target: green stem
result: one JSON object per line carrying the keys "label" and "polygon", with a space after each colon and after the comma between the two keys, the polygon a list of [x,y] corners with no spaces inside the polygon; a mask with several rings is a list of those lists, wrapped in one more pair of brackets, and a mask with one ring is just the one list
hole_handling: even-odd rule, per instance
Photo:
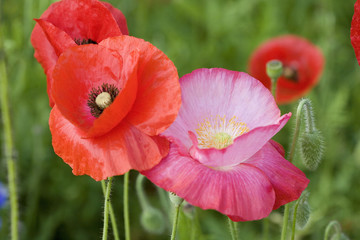
{"label": "green stem", "polygon": [[137,177],[136,184],[136,191],[138,195],[138,197],[141,207],[143,210],[144,211],[150,208],[150,205],[144,193],[143,184],[143,182],[145,178],[145,176],[139,173]]}
{"label": "green stem", "polygon": [[129,212],[129,203],[128,198],[129,198],[128,194],[129,176],[129,172],[126,172],[124,176],[124,192],[123,197],[124,211],[124,215],[125,233],[125,238],[126,240],[130,240],[130,229]]}
{"label": "green stem", "polygon": [[295,238],[296,228],[296,224],[297,212],[300,201],[300,197],[296,202],[296,204],[294,210],[293,218],[292,229],[292,233],[291,240],[294,240]]}
{"label": "green stem", "polygon": [[238,232],[236,227],[235,222],[233,222],[229,217],[228,220],[231,235],[232,239],[233,240],[238,240]]}
{"label": "green stem", "polygon": [[108,230],[108,225],[109,211],[111,186],[112,181],[112,177],[109,177],[108,179],[108,183],[107,185],[105,197],[104,210],[104,220],[103,233],[102,240],[107,240]]}
{"label": "green stem", "polygon": [[179,204],[175,206],[175,212],[173,222],[172,232],[171,236],[171,240],[175,240],[177,229],[178,222],[179,216],[179,212],[181,204]]}
{"label": "green stem", "polygon": [[5,158],[7,163],[8,177],[8,185],[10,197],[11,219],[11,240],[18,240],[18,204],[17,200],[16,177],[16,169],[14,157],[12,133],[10,117],[9,108],[8,97],[8,93],[7,91],[8,87],[6,71],[5,63],[2,51],[0,54],[0,78],[1,112],[4,129],[4,150]]}
{"label": "green stem", "polygon": [[276,98],[276,94],[277,84],[277,80],[279,79],[275,78],[277,79],[271,79],[272,85],[272,89],[271,90],[273,91],[271,91],[274,98],[275,100]]}
{"label": "green stem", "polygon": [[268,217],[264,219],[263,220],[263,240],[268,240],[269,236],[269,219]]}
{"label": "green stem", "polygon": [[334,220],[335,221],[331,221],[327,226],[325,232],[324,240],[329,240],[329,237],[332,226],[333,227],[335,228],[335,233],[336,233],[338,238],[336,239],[340,239],[340,235],[342,230],[341,231],[341,227],[338,221]]}
{"label": "green stem", "polygon": [[[293,137],[293,139],[288,158],[288,161],[291,163],[293,159],[295,151],[295,149],[299,135],[301,122],[301,115],[304,104],[309,104],[309,100],[307,99],[302,99],[299,103],[296,114],[296,122],[295,131]],[[285,240],[287,231],[289,214],[289,204],[286,204],[285,207],[283,222],[283,224],[281,236],[281,240]]]}
{"label": "green stem", "polygon": [[[110,216],[113,232],[115,240],[120,240],[117,226],[116,221],[115,214],[113,209],[112,204],[113,203],[109,202],[109,206]],[[102,188],[104,196],[105,198],[106,194],[106,186],[105,181],[101,181]]]}

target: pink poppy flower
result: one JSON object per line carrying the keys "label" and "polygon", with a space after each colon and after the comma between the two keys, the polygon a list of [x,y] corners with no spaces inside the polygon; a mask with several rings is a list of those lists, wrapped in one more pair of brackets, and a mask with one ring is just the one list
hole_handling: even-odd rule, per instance
{"label": "pink poppy flower", "polygon": [[68,48],[73,46],[92,43],[98,43],[106,38],[123,35],[128,35],[128,30],[125,17],[121,11],[115,8],[111,4],[95,0],[63,0],[52,4],[40,17],[41,18],[36,20],[37,24],[35,26],[31,36],[31,42],[35,50],[34,56],[42,66],[47,77],[47,88],[50,106],[53,107],[54,103],[51,94],[51,89],[53,80],[51,75],[59,55]]}
{"label": "pink poppy flower", "polygon": [[354,6],[354,14],[352,20],[350,34],[351,42],[353,46],[359,65],[360,63],[360,0],[357,0]]}
{"label": "pink poppy flower", "polygon": [[214,209],[228,216],[234,221],[245,221],[261,219],[267,216],[272,210],[298,198],[306,187],[309,181],[301,171],[284,158],[284,151],[280,145],[270,139],[286,124],[292,113],[280,116],[280,112],[270,92],[257,80],[245,73],[236,72],[223,69],[198,69],[184,76],[180,80],[182,95],[182,105],[178,116],[173,124],[162,134],[171,140],[169,154],[155,167],[142,173],[158,186],[175,193],[190,203],[203,209]]}

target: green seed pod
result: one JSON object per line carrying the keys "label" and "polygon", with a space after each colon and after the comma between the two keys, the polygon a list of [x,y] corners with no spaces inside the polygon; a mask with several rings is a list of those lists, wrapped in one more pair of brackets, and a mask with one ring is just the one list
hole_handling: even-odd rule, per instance
{"label": "green seed pod", "polygon": [[306,131],[302,133],[300,140],[300,150],[303,162],[306,167],[310,170],[316,170],[319,165],[321,161],[324,149],[324,143],[323,138],[319,130],[315,129],[313,130],[315,131],[308,132]]}
{"label": "green seed pod", "polygon": [[296,212],[296,228],[300,230],[304,228],[309,220],[310,219],[311,211],[310,206],[308,202],[309,192],[305,191],[304,191],[300,197],[299,200],[294,203],[290,209],[291,222],[293,222],[294,214],[295,210]]}
{"label": "green seed pod", "polygon": [[175,206],[176,207],[178,207],[183,201],[184,200],[175,194],[176,193],[169,192],[169,197],[171,201]]}
{"label": "green seed pod", "polygon": [[269,78],[273,79],[277,79],[282,75],[283,71],[283,66],[281,61],[275,59],[268,62],[267,61],[266,67],[266,71]]}
{"label": "green seed pod", "polygon": [[148,208],[142,212],[140,221],[142,226],[147,232],[155,234],[161,234],[164,232],[165,228],[165,223],[163,215],[160,211],[154,208],[150,207],[151,208]]}

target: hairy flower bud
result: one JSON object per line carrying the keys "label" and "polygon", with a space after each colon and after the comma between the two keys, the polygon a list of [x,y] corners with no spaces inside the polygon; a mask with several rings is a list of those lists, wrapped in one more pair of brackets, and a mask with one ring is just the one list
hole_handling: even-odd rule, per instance
{"label": "hairy flower bud", "polygon": [[295,211],[296,213],[296,228],[300,230],[304,228],[309,220],[310,218],[311,211],[310,206],[308,202],[309,192],[305,191],[304,191],[300,197],[298,201],[295,202],[291,208],[290,211],[291,220],[293,221]]}
{"label": "hairy flower bud", "polygon": [[301,135],[300,142],[300,150],[303,162],[306,167],[310,170],[316,170],[320,163],[323,155],[324,147],[324,143],[323,138],[319,130],[315,129],[315,131],[311,132],[305,132]]}
{"label": "hairy flower bud", "polygon": [[147,232],[155,234],[161,234],[164,232],[165,228],[165,223],[164,218],[161,212],[157,209],[151,207],[149,208],[148,208],[142,212],[140,221],[142,226]]}

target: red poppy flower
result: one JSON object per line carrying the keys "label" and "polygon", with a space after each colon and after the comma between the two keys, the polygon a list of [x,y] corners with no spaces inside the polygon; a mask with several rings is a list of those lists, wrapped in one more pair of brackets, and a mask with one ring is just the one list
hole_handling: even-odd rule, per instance
{"label": "red poppy flower", "polygon": [[53,107],[54,103],[51,95],[52,79],[51,74],[58,58],[61,53],[69,47],[81,44],[94,43],[98,43],[104,39],[115,36],[119,36],[123,34],[128,34],[126,20],[121,11],[113,7],[108,3],[101,2],[96,0],[62,0],[62,1],[54,3],[43,13],[40,19],[38,19],[31,36],[31,41],[35,51],[34,55],[43,67],[47,77],[47,83],[50,106]]}
{"label": "red poppy flower", "polygon": [[319,49],[305,39],[291,35],[286,35],[269,40],[260,46],[252,55],[249,62],[249,71],[251,75],[262,82],[267,88],[271,90],[271,80],[266,73],[266,63],[271,60],[275,59],[280,60],[283,64],[283,75],[278,80],[277,84],[276,99],[277,103],[282,104],[288,103],[301,97],[307,93],[318,81],[323,69],[324,61],[323,55]]}
{"label": "red poppy flower", "polygon": [[358,0],[357,0],[354,6],[354,14],[352,19],[351,28],[350,32],[351,42],[355,51],[355,54],[357,58],[359,64],[360,66],[360,1]]}
{"label": "red poppy flower", "polygon": [[149,169],[159,162],[168,152],[168,142],[165,138],[156,136],[165,130],[175,119],[181,104],[180,90],[177,71],[175,67],[165,54],[151,44],[140,39],[124,35],[118,37],[108,38],[97,45],[93,44],[71,47],[60,55],[52,75],[54,79],[52,94],[55,105],[51,111],[49,124],[52,135],[52,141],[55,153],[71,166],[75,175],[88,174],[97,181],[111,176],[123,174],[131,169],[140,170]]}

